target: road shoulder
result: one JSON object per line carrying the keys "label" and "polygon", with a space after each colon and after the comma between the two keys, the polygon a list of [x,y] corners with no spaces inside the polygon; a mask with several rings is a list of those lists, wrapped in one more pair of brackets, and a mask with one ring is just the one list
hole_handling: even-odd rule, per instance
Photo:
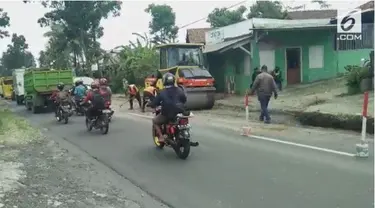
{"label": "road shoulder", "polygon": [[54,137],[46,132],[41,133],[38,129],[32,128],[26,120],[11,113],[12,112],[6,112],[7,121],[1,120],[1,125],[4,134],[0,135],[0,207],[91,207],[120,207],[133,208],[144,207],[154,208],[166,206],[156,200],[124,178],[65,140]]}

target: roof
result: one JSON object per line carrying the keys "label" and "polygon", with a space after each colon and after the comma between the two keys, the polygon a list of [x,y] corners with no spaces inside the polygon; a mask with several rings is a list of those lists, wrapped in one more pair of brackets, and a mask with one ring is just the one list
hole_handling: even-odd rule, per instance
{"label": "roof", "polygon": [[332,26],[337,27],[334,25],[330,25],[330,18],[324,19],[313,19],[291,20],[278,19],[260,18],[253,18],[253,29],[300,29],[313,28],[334,27]]}
{"label": "roof", "polygon": [[174,47],[175,47],[178,46],[176,47],[190,46],[194,46],[199,47],[197,46],[202,46],[205,44],[199,43],[167,43],[169,44],[165,44],[157,45],[156,48]]}
{"label": "roof", "polygon": [[[204,48],[203,53],[208,53],[218,51],[229,47],[239,43],[241,42],[241,46],[245,44],[247,43],[245,42],[250,42],[250,35],[246,35],[248,36],[244,36],[237,38],[222,42],[215,44],[209,45],[205,45]],[[235,46],[234,48],[236,48]]]}
{"label": "roof", "polygon": [[206,32],[212,29],[213,28],[190,28],[192,29],[187,29],[186,38],[186,43],[205,43],[205,32]]}
{"label": "roof", "polygon": [[305,10],[301,11],[296,11],[288,12],[288,17],[293,20],[308,19],[321,19],[332,18],[337,16],[337,10]]}
{"label": "roof", "polygon": [[370,9],[374,10],[374,1],[370,1],[366,2],[365,4],[363,4],[356,8],[362,9],[360,10],[365,10]]}

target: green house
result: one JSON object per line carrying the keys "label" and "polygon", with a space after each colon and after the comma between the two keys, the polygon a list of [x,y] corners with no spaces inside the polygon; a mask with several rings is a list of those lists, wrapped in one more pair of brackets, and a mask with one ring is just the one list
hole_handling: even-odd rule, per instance
{"label": "green house", "polygon": [[352,40],[338,41],[336,32],[337,26],[334,20],[328,19],[289,20],[267,19],[254,18],[239,23],[216,29],[206,32],[206,45],[204,51],[206,53],[210,71],[216,80],[216,87],[219,92],[242,94],[248,89],[252,81],[250,76],[254,73],[254,68],[266,65],[271,72],[276,66],[281,67],[284,86],[303,83],[308,83],[325,79],[333,78],[345,72],[344,66],[349,65],[361,64],[361,59],[368,59],[369,53],[373,48],[374,31],[373,22],[373,9],[372,11],[372,20],[367,18],[362,17],[362,40]]}

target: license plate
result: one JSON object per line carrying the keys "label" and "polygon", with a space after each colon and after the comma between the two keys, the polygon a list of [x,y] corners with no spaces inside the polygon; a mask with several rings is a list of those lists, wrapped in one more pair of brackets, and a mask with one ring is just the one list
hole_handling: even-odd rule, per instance
{"label": "license plate", "polygon": [[111,111],[107,109],[101,111],[104,113],[110,113]]}

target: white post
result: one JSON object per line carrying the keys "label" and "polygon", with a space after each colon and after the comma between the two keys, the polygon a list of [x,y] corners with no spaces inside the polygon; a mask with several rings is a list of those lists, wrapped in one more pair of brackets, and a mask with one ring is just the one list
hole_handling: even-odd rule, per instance
{"label": "white post", "polygon": [[361,138],[361,142],[358,144],[356,144],[356,156],[365,158],[369,157],[369,149],[368,144],[366,140],[366,136],[367,130],[366,132],[367,123],[367,119],[368,101],[369,97],[368,96],[368,92],[367,90],[364,94],[363,106],[362,113],[362,119]]}
{"label": "white post", "polygon": [[246,123],[248,123],[249,119],[249,111],[248,104],[245,108],[246,113],[245,111],[246,115]]}

